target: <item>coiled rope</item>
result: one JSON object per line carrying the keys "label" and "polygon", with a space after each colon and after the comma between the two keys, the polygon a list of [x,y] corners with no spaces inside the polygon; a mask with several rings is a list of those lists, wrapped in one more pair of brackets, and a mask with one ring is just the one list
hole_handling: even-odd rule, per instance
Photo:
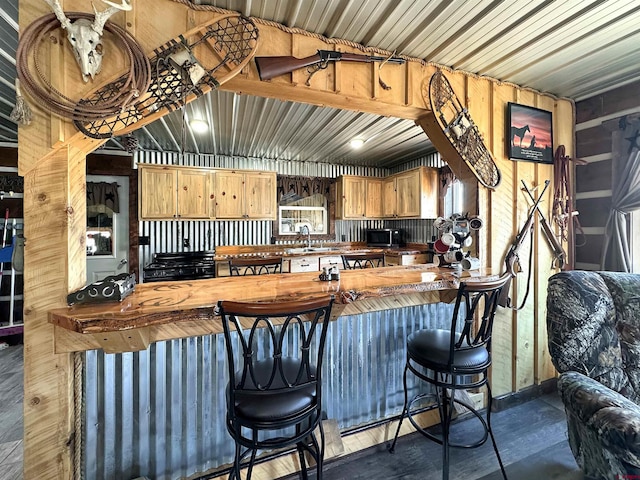
{"label": "coiled rope", "polygon": [[[111,117],[121,112],[133,104],[135,98],[145,94],[151,83],[151,68],[149,60],[139,44],[131,34],[113,22],[106,22],[104,28],[122,44],[130,65],[130,69],[120,89],[110,92],[108,96],[93,104],[79,103],[63,94],[51,85],[40,67],[39,54],[40,48],[49,33],[61,25],[52,12],[32,22],[21,35],[16,54],[16,64],[19,78],[23,87],[35,101],[48,107],[50,111],[59,116],[83,122],[87,122]],[[81,19],[93,20],[94,15],[82,12],[64,12],[70,21]],[[34,78],[29,68],[29,54],[33,55],[33,61],[38,78]]]}

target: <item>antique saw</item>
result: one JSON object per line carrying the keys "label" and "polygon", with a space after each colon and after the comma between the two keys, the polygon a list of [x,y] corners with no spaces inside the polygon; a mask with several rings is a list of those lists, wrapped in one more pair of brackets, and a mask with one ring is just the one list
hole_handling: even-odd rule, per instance
{"label": "antique saw", "polygon": [[[151,60],[151,84],[147,92],[133,102],[118,115],[89,121],[74,121],[76,128],[89,137],[99,139],[110,138],[115,135],[122,135],[141,127],[140,121],[146,124],[180,107],[218,87],[235,76],[254,56],[258,43],[258,30],[253,22],[248,18],[235,13],[219,17],[214,21],[171,40],[154,51],[155,55]],[[127,80],[125,75],[95,91],[89,98],[80,100],[79,105],[97,105],[120,93]]]}
{"label": "antique saw", "polygon": [[438,70],[430,79],[428,89],[423,85],[422,93],[425,104],[430,105],[431,113],[417,122],[425,131],[456,175],[461,176],[460,172],[466,166],[483,186],[494,190],[499,184],[501,179],[501,175],[491,153],[485,145],[481,135],[477,127],[474,123],[467,109],[462,105],[442,71]]}

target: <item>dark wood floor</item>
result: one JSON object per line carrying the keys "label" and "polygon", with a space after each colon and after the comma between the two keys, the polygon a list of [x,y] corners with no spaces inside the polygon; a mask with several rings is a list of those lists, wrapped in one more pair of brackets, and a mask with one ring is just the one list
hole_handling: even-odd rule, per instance
{"label": "dark wood floor", "polygon": [[[572,455],[567,440],[565,414],[560,400],[555,392],[492,415],[492,421],[497,443],[510,480],[582,480],[583,476]],[[399,439],[394,454],[390,454],[384,446],[373,447],[363,452],[329,462],[325,465],[323,479],[328,480],[398,480],[402,479],[441,480],[441,446],[417,434],[411,434]],[[472,449],[451,449],[450,479],[465,479],[496,480],[503,479],[490,441],[480,447]],[[463,419],[452,427],[453,440],[469,440],[477,437],[479,424],[473,419]]]}
{"label": "dark wood floor", "polygon": [[[549,394],[539,398],[494,414],[492,420],[498,444],[510,480],[582,480],[583,476],[576,465],[567,443],[565,414],[557,394]],[[441,447],[417,434],[411,434],[399,439],[395,454],[389,454],[384,446],[373,447],[358,453],[329,461],[325,465],[324,480],[439,480],[441,476]],[[15,345],[0,350],[0,480],[18,480],[22,478],[23,392],[23,345]],[[495,455],[490,443],[475,449],[452,449],[450,479],[478,480],[500,480],[501,476]],[[452,432],[454,439],[471,439],[479,426],[476,421],[463,419],[457,422]]]}
{"label": "dark wood floor", "polygon": [[0,350],[0,480],[22,480],[23,457],[22,453],[23,425],[23,349],[22,345],[14,345],[5,347],[6,343],[2,340]]}

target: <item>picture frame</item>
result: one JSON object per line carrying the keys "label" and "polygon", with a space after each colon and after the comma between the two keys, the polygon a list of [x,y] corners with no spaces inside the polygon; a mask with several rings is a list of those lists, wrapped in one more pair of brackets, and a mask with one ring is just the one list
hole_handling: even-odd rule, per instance
{"label": "picture frame", "polygon": [[520,160],[551,164],[553,163],[553,141],[552,112],[524,105],[509,102],[507,106],[507,152],[510,159]]}

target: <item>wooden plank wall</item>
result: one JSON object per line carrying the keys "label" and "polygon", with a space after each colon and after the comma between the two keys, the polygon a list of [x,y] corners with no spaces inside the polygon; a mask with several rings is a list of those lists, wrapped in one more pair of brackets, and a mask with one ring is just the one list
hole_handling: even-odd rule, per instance
{"label": "wooden plank wall", "polygon": [[604,229],[611,205],[612,167],[612,133],[617,127],[617,119],[623,116],[640,112],[640,82],[636,82],[601,94],[576,102],[576,153],[577,157],[587,160],[588,164],[576,168],[576,207],[579,212],[579,220],[585,232],[585,237],[578,236],[576,240],[576,268],[587,270],[599,270],[604,236]]}
{"label": "wooden plank wall", "polygon": [[[47,311],[65,305],[66,294],[85,283],[85,189],[86,155],[99,146],[100,142],[87,139],[78,134],[70,123],[60,119],[33,104],[34,116],[32,126],[19,128],[19,171],[25,178],[25,234],[28,240],[25,251],[25,479],[72,478],[75,467],[72,448],[74,443],[73,360],[71,354],[54,354],[53,328],[47,321]],[[551,110],[554,118],[554,145],[563,144],[573,153],[573,103],[539,93],[471,75],[448,72],[448,76],[459,97],[463,99],[493,152],[503,175],[503,182],[497,190],[478,189],[477,183],[468,181],[468,211],[479,214],[486,222],[477,245],[485,266],[500,267],[509,244],[523,222],[529,205],[519,188],[520,178],[532,186],[550,177],[549,166],[522,162],[513,162],[505,157],[506,102],[512,101]],[[306,75],[300,72],[267,82],[259,82],[255,65],[251,64],[223,88],[253,94],[416,120],[426,113],[422,86],[435,70],[435,65],[410,60],[404,67],[383,69],[385,83],[392,85],[391,91],[380,90],[377,80],[377,65],[338,63],[314,75],[310,87],[305,85]],[[526,308],[518,314],[505,310],[500,313],[494,344],[493,386],[495,395],[518,391],[554,375],[545,351],[544,309],[550,254],[537,233],[533,239],[537,261],[533,279],[533,290]],[[166,0],[137,0],[133,11],[116,15],[111,19],[127,28],[149,53],[168,40],[212,19],[211,12],[193,12],[184,5]],[[52,33],[42,55],[43,70],[49,72],[53,84],[69,96],[76,97],[94,86],[83,84],[66,41],[58,31]],[[261,24],[259,55],[308,55],[320,48],[360,52],[360,48],[339,45],[297,32]],[[20,0],[20,26],[23,30],[36,18],[49,12],[46,3]],[[123,62],[113,58],[113,50],[106,50],[110,58],[103,65],[102,79],[114,78],[123,72]],[[66,0],[63,6],[66,11],[86,11],[85,0]],[[525,286],[522,274],[514,284],[514,301],[521,301]],[[547,211],[550,203],[548,194],[542,209]]]}

